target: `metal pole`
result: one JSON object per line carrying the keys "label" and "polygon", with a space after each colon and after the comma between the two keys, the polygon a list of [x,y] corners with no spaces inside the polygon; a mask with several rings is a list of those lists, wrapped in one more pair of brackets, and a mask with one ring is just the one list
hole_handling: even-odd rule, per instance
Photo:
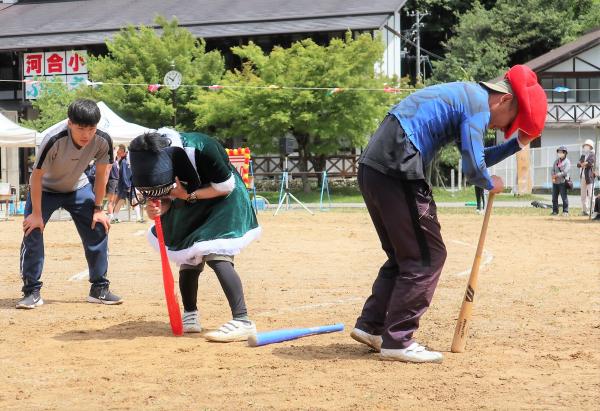
{"label": "metal pole", "polygon": [[177,121],[176,116],[177,106],[176,93],[176,89],[173,89],[172,92],[172,102],[174,111],[173,116],[173,127],[176,127]]}
{"label": "metal pole", "polygon": [[[596,132],[595,143],[594,147],[596,155],[595,162],[596,163],[598,163],[598,143],[600,135],[600,122],[595,126]],[[590,200],[589,219],[591,220],[593,212],[594,198],[594,194],[596,177],[593,177],[592,182],[592,194]],[[592,164],[592,176],[594,175],[593,173],[596,167],[596,164]],[[600,214],[600,209],[599,211],[599,216]]]}
{"label": "metal pole", "polygon": [[458,176],[458,190],[460,191],[462,188],[462,158],[459,159],[459,160],[457,172]]}
{"label": "metal pole", "polygon": [[416,45],[417,43],[416,52],[416,79],[415,83],[419,83],[421,79],[421,72],[420,65],[421,61],[420,48],[420,13],[417,9],[416,16]]}

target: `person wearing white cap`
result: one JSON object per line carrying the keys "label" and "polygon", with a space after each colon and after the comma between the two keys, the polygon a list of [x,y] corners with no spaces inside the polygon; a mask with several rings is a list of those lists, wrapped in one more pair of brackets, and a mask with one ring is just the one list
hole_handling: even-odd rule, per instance
{"label": "person wearing white cap", "polygon": [[596,159],[595,160],[594,144],[591,139],[587,139],[582,146],[582,153],[579,161],[576,167],[580,168],[580,181],[581,193],[582,215],[587,216],[588,215],[588,209],[591,204],[591,199],[593,192],[594,167]]}

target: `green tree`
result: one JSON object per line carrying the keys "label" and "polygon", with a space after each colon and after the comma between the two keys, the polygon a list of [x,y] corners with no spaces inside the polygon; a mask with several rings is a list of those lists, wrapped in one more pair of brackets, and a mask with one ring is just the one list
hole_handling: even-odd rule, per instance
{"label": "green tree", "polygon": [[[188,109],[188,103],[195,93],[195,86],[217,83],[224,72],[224,60],[218,51],[206,52],[205,42],[194,37],[187,29],[179,27],[176,19],[168,21],[163,17],[156,17],[156,24],[161,25],[161,30],[143,26],[138,27],[130,26],[123,29],[111,40],[107,42],[108,55],[90,58],[89,64],[90,78],[97,82],[108,83],[95,89],[89,89],[89,95],[103,101],[122,116],[129,120],[148,127],[158,127],[171,124],[174,111],[172,103],[172,92],[164,86],[155,93],[149,93],[146,84],[162,84],[164,76],[173,67],[182,74],[182,85],[177,91],[177,116],[178,128],[185,130],[192,130],[194,126],[194,117]],[[113,83],[142,85],[117,85]]]}
{"label": "green tree", "polygon": [[474,3],[472,8],[460,16],[459,22],[454,30],[456,34],[445,43],[447,51],[445,60],[434,62],[434,81],[451,81],[467,78],[475,80],[486,80],[501,75],[504,70],[511,65],[524,63],[566,42],[573,40],[584,31],[599,23],[598,0],[498,0],[494,6],[488,9],[478,2]]}
{"label": "green tree", "polygon": [[[309,39],[294,43],[290,48],[275,47],[270,54],[265,54],[255,43],[231,49],[244,62],[243,69],[226,74],[222,84],[241,88],[226,88],[217,92],[199,91],[188,106],[197,116],[196,125],[210,133],[216,133],[223,137],[244,137],[258,152],[276,152],[278,139],[291,133],[298,141],[301,171],[307,171],[308,160],[312,162],[317,170],[323,170],[326,156],[350,148],[364,145],[393,100],[395,96],[378,91],[343,90],[350,88],[382,88],[387,80],[375,73],[375,64],[380,61],[383,49],[381,40],[365,33],[354,38],[350,32],[344,39],[333,39],[328,46],[319,46]],[[331,87],[323,90],[289,89],[285,87]],[[305,180],[305,191],[309,187]]]}

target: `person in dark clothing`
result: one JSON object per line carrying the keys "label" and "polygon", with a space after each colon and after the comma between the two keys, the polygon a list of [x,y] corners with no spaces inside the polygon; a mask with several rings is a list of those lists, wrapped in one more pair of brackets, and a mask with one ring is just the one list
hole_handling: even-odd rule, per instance
{"label": "person in dark clothing", "polygon": [[552,180],[553,184],[552,189],[552,203],[553,209],[551,215],[559,215],[558,195],[560,194],[562,200],[563,214],[564,218],[569,216],[569,203],[567,193],[567,188],[566,183],[570,178],[569,174],[570,170],[570,161],[567,157],[568,152],[566,146],[560,146],[557,150],[557,158],[553,164],[552,175]]}
{"label": "person in dark clothing", "polygon": [[485,202],[484,189],[478,186],[474,186],[476,196],[477,210],[478,213],[482,213],[485,208]]}
{"label": "person in dark clothing", "polygon": [[118,170],[118,174],[115,203],[113,207],[114,218],[113,221],[118,224],[120,221],[118,217],[121,207],[128,199],[131,199],[131,188],[132,190],[131,177],[132,173],[127,158],[127,150],[124,144],[119,144],[117,152]]}
{"label": "person in dark clothing", "polygon": [[[424,170],[439,149],[448,143],[456,142],[463,156],[463,172],[471,183],[495,193],[503,191],[502,178],[489,175],[487,168],[512,155],[540,135],[544,125],[547,105],[545,93],[538,83],[536,75],[527,66],[515,66],[509,70],[502,82],[477,84],[460,82],[437,85],[416,91],[391,109],[369,142],[359,160],[358,181],[361,192],[387,258],[373,284],[371,296],[367,299],[350,337],[380,352],[381,359],[414,362],[442,362],[442,354],[429,350],[414,340],[413,335],[418,328],[420,319],[430,304],[447,255],[441,233],[431,189],[426,181]],[[497,146],[484,148],[483,140],[487,129],[501,129],[508,139],[519,130],[519,136]]]}

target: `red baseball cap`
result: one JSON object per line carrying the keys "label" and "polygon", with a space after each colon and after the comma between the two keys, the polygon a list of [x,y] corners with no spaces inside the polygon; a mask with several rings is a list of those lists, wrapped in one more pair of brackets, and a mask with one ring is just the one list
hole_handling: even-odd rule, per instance
{"label": "red baseball cap", "polygon": [[518,103],[518,113],[515,119],[505,132],[505,138],[509,138],[518,130],[532,137],[539,137],[544,128],[547,111],[547,97],[542,87],[538,82],[537,75],[528,67],[524,65],[515,65],[507,71],[502,81],[498,83],[480,83],[485,86],[495,91],[513,94],[516,98]]}

